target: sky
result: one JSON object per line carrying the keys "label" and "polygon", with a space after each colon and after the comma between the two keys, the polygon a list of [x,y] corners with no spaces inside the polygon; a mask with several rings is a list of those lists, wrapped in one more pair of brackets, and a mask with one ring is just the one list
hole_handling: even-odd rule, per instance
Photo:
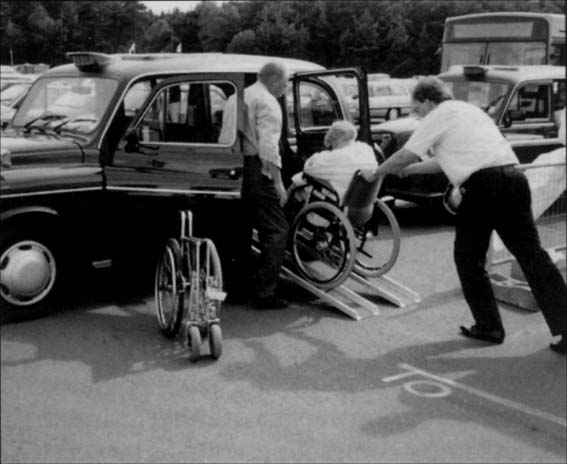
{"label": "sky", "polygon": [[145,6],[155,14],[159,14],[163,12],[170,12],[177,8],[182,12],[191,11],[197,6],[200,1],[141,1]]}

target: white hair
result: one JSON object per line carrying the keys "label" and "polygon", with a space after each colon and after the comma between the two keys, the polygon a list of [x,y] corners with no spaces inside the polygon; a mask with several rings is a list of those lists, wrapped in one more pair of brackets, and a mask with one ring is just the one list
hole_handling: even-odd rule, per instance
{"label": "white hair", "polygon": [[338,120],[333,122],[326,134],[324,138],[324,142],[325,146],[329,147],[333,147],[342,142],[346,142],[351,140],[355,140],[358,132],[356,127],[350,122],[346,120]]}

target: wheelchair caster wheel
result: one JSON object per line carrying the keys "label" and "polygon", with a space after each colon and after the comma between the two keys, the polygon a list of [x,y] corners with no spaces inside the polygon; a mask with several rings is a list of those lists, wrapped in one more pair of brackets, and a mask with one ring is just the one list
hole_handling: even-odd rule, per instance
{"label": "wheelchair caster wheel", "polygon": [[200,351],[202,340],[200,330],[198,326],[192,324],[187,330],[187,343],[190,353],[189,359],[193,362],[196,362],[200,356]]}
{"label": "wheelchair caster wheel", "polygon": [[222,352],[222,333],[221,329],[219,325],[214,323],[209,326],[209,343],[210,351],[212,358],[216,360],[221,356]]}

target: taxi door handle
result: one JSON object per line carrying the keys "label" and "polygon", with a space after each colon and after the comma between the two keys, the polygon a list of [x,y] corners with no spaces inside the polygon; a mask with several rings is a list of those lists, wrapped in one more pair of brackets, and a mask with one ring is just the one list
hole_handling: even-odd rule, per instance
{"label": "taxi door handle", "polygon": [[211,169],[209,172],[211,177],[216,178],[224,179],[235,180],[239,179],[242,175],[242,167],[234,167],[236,168],[216,169]]}

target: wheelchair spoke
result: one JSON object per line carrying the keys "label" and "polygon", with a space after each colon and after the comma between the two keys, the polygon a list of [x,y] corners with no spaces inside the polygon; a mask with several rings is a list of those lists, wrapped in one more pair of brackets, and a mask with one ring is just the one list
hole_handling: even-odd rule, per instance
{"label": "wheelchair spoke", "polygon": [[373,221],[377,221],[373,228],[369,225],[356,231],[356,237],[357,242],[356,247],[355,271],[368,277],[377,277],[386,273],[392,268],[396,261],[399,254],[400,246],[400,230],[396,219],[393,213],[386,204],[377,199]]}
{"label": "wheelchair spoke", "polygon": [[354,263],[354,233],[350,224],[344,215],[336,206],[323,202],[314,202],[302,209],[295,220],[290,233],[293,259],[300,274],[309,281],[320,288],[332,288],[342,283],[348,276]]}

